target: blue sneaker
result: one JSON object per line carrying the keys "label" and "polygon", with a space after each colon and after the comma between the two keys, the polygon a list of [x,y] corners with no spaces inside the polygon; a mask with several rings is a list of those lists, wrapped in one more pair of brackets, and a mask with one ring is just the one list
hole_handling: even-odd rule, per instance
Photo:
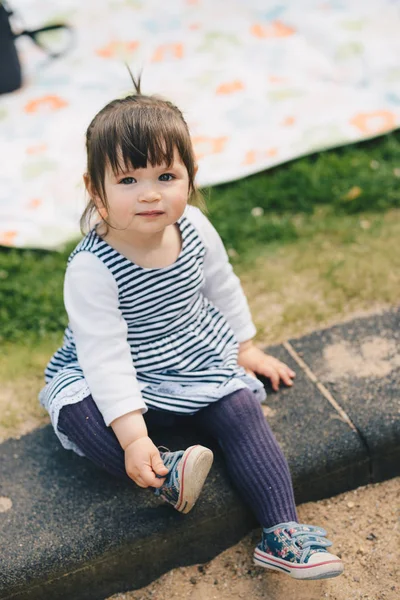
{"label": "blue sneaker", "polygon": [[200,445],[188,447],[185,451],[165,452],[160,453],[162,459],[165,465],[169,470],[164,483],[160,488],[155,488],[155,495],[159,496],[167,502],[173,505],[176,510],[186,514],[192,509],[200,494],[205,481],[213,462],[213,454],[211,450]]}
{"label": "blue sneaker", "polygon": [[262,540],[255,550],[254,555],[254,561],[256,565],[284,572],[296,579],[323,579],[338,576],[343,572],[343,564],[339,557],[329,553],[326,548],[333,544],[325,538],[326,533],[323,528],[300,524],[294,522],[290,522],[277,525],[268,529],[263,529]]}

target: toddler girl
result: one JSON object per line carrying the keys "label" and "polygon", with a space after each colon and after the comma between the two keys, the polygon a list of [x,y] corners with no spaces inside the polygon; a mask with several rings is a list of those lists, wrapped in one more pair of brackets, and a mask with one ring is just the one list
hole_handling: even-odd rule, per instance
{"label": "toddler girl", "polygon": [[69,320],[62,347],[53,355],[45,371],[46,385],[39,398],[49,412],[55,432],[64,448],[73,450],[111,473],[150,489],[181,512],[188,513],[197,500],[213,460],[212,451],[198,444],[177,452],[160,452],[149,436],[153,427],[174,423],[183,428],[189,423],[219,441],[231,478],[256,515],[263,531],[253,559],[258,565],[287,573],[297,579],[313,579],[337,576],[344,570],[340,559],[325,550],[330,544],[323,529],[298,523],[290,474],[286,461],[263,414],[260,403],[265,397],[264,389],[254,372],[270,378],[275,391],[281,382],[290,386],[295,375],[285,364],[259,350],[250,340],[256,333],[240,282],[233,272],[220,237],[203,213],[196,206],[195,176],[197,168],[187,124],[176,106],[158,97],[141,95],[139,79],[133,95],[112,101],[96,115],[87,130],[87,171],[83,178],[90,198],[80,224],[97,221],[69,257],[65,278],[64,297]]}

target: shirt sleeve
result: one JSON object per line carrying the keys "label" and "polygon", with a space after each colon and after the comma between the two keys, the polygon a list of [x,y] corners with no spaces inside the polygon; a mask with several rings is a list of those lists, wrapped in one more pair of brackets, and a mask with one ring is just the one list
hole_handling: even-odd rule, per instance
{"label": "shirt sleeve", "polygon": [[187,212],[187,216],[195,226],[206,247],[204,262],[205,283],[203,289],[204,294],[223,314],[234,332],[239,343],[248,340],[256,335],[256,328],[253,322],[247,300],[238,277],[234,272],[223,243],[218,233],[206,216],[197,208],[191,206]]}
{"label": "shirt sleeve", "polygon": [[127,339],[127,325],[119,308],[117,284],[106,266],[95,256],[88,252],[80,252],[72,259],[67,268],[64,285],[64,302],[75,341],[78,359],[93,398],[101,413],[107,426],[115,419],[132,411],[140,409],[143,413],[148,411],[141,394]]}

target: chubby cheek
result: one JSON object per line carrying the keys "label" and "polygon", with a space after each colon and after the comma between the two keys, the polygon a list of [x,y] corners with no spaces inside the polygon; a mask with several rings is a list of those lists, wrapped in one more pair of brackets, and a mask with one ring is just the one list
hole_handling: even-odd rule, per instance
{"label": "chubby cheek", "polygon": [[122,219],[125,220],[132,216],[132,203],[128,199],[122,198],[115,202],[110,205],[110,214],[114,219],[118,220]]}
{"label": "chubby cheek", "polygon": [[187,204],[188,196],[188,192],[186,186],[182,186],[182,188],[176,191],[176,192],[171,199],[169,205],[172,213],[172,211],[179,217],[183,212]]}

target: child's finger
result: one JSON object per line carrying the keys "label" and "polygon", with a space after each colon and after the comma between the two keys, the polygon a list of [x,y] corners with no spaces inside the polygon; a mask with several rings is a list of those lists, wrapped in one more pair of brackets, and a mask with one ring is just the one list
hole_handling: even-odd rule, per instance
{"label": "child's finger", "polygon": [[284,363],[281,363],[281,364],[285,370],[286,373],[292,378],[296,377],[296,373],[291,369]]}
{"label": "child's finger", "polygon": [[292,378],[296,376],[296,373],[285,363],[276,359],[274,359],[275,361],[275,366],[280,372],[282,369]]}
{"label": "child's finger", "polygon": [[154,472],[158,475],[160,475],[164,477],[166,476],[168,472],[168,468],[165,466],[159,453],[151,456],[151,465]]}
{"label": "child's finger", "polygon": [[164,484],[165,480],[165,478],[155,478],[155,482],[153,483],[151,487],[158,488],[159,488]]}
{"label": "child's finger", "polygon": [[274,391],[278,391],[279,389],[279,385],[280,377],[278,372],[275,368],[271,368],[267,376],[270,378],[271,384],[272,387]]}
{"label": "child's finger", "polygon": [[145,464],[141,470],[140,475],[141,478],[146,485],[146,487],[152,486],[153,487],[159,487],[159,483],[164,481],[157,478],[156,477],[152,468],[149,464]]}
{"label": "child's finger", "polygon": [[289,374],[288,370],[284,368],[280,368],[279,371],[280,378],[281,378],[285,385],[286,384],[288,386],[292,386],[293,384],[291,376]]}

